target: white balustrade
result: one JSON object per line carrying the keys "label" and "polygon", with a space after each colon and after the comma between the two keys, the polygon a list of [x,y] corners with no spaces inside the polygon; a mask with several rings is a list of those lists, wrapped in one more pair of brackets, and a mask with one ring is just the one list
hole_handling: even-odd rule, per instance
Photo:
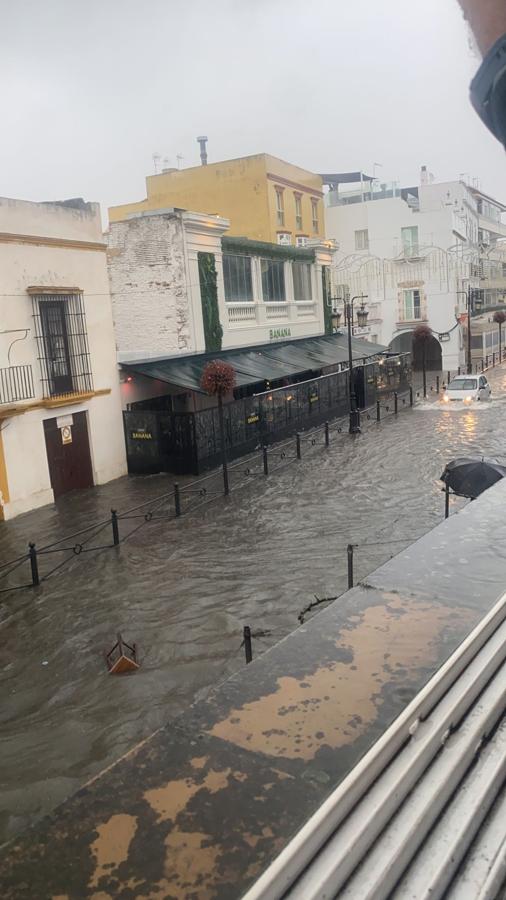
{"label": "white balustrade", "polygon": [[313,301],[299,301],[294,304],[297,318],[305,318],[309,317],[314,318],[316,317],[316,303]]}
{"label": "white balustrade", "polygon": [[257,322],[257,304],[253,303],[227,303],[228,319],[230,324],[242,324],[246,322]]}
{"label": "white balustrade", "polygon": [[227,302],[226,306],[229,326],[240,326],[254,324],[260,325],[267,321],[288,321],[293,322],[303,319],[317,319],[317,303],[313,301],[304,301],[286,302],[269,302],[265,303],[245,302]]}
{"label": "white balustrade", "polygon": [[290,308],[290,304],[286,302],[277,303],[270,302],[265,304],[266,316],[268,320],[276,319],[277,320],[284,320],[289,319]]}

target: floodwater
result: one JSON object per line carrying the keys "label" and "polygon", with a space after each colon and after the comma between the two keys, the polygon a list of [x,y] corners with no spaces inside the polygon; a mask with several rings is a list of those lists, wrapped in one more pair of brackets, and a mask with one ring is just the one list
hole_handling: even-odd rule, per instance
{"label": "floodwater", "polygon": [[[301,461],[293,461],[294,441],[285,449],[286,459],[270,453],[271,474],[245,477],[242,463],[233,471],[231,498],[207,502],[195,494],[196,509],[180,519],[134,519],[121,522],[122,533],[142,525],[121,547],[74,556],[38,588],[0,594],[0,839],[9,837],[32,822],[139,741],[244,664],[241,630],[246,623],[254,630],[253,651],[256,656],[296,627],[298,613],[316,597],[336,597],[346,589],[346,545],[354,543],[356,582],[443,519],[444,501],[439,478],[446,462],[456,456],[477,453],[501,458],[506,451],[506,371],[497,369],[490,374],[494,401],[459,409],[428,402],[412,409],[401,407],[398,418],[388,417],[379,425],[365,418],[363,434],[355,437],[333,430],[330,448],[304,440]],[[171,476],[125,478],[94,490],[66,496],[58,503],[0,525],[0,563],[24,552],[28,539],[43,545],[107,516],[111,505],[123,510],[172,488]],[[130,677],[109,677],[103,657],[118,632],[139,646],[142,669]],[[45,572],[69,555],[57,553],[43,557],[40,568]],[[107,529],[95,541],[105,544],[110,538]],[[452,514],[465,502],[453,499]]]}

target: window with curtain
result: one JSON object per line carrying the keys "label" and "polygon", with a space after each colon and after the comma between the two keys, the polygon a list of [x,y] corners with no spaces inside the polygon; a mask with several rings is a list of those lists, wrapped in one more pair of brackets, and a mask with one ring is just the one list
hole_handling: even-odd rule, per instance
{"label": "window with curtain", "polygon": [[401,229],[401,237],[403,249],[406,256],[410,256],[418,253],[419,242],[418,239],[418,226],[414,226],[412,227],[406,227]]}
{"label": "window with curtain", "polygon": [[355,230],[355,249],[360,251],[361,250],[367,250],[369,247],[368,229],[364,229],[360,230]]}
{"label": "window with curtain", "polygon": [[225,298],[226,302],[253,302],[253,296],[251,258],[246,256],[225,253],[223,256],[223,267]]}
{"label": "window with curtain", "polygon": [[277,302],[286,300],[284,272],[284,265],[283,261],[265,258],[260,259],[263,298],[264,302]]}
{"label": "window with curtain", "polygon": [[302,203],[302,196],[298,193],[294,193],[295,204],[296,230],[303,230]]}
{"label": "window with curtain", "polygon": [[312,209],[312,229],[314,233],[318,233],[319,229],[318,203],[318,200],[314,198],[311,199]]}
{"label": "window with curtain", "polygon": [[295,301],[312,300],[311,267],[309,263],[295,262],[292,265],[294,296]]}
{"label": "window with curtain", "polygon": [[277,223],[278,226],[285,226],[284,202],[283,189],[275,187],[276,197],[276,201]]}
{"label": "window with curtain", "polygon": [[412,290],[403,290],[403,315],[404,319],[409,321],[421,319],[421,300],[420,291],[416,289]]}

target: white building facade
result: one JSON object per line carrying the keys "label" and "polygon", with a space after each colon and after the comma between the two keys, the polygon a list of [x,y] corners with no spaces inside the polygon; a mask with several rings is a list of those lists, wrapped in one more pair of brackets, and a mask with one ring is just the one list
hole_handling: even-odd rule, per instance
{"label": "white building facade", "polygon": [[[323,335],[326,329],[324,295],[324,273],[329,272],[335,250],[334,242],[328,241],[304,248],[284,247],[225,236],[229,221],[220,217],[174,209],[133,214],[110,224],[108,238],[108,260],[118,358],[119,363],[195,354],[268,344],[272,342]],[[125,406],[172,390],[164,384],[137,376],[122,381],[122,398]]]}
{"label": "white building facade", "polygon": [[[504,303],[499,291],[493,296],[483,296],[483,257],[491,252],[506,233],[501,217],[503,206],[462,181],[434,184],[423,168],[420,186],[402,189],[385,186],[375,192],[361,190],[345,194],[332,191],[327,195],[326,232],[341,244],[333,272],[336,292],[367,293],[370,314],[368,328],[370,338],[398,350],[410,351],[414,327],[423,322],[431,327],[433,334],[429,363],[435,369],[454,370],[465,362],[464,331],[466,320],[467,290],[481,291],[481,301],[493,309],[493,302]],[[485,232],[485,223],[492,230]],[[485,234],[489,245],[483,243]]]}
{"label": "white building facade", "polygon": [[126,464],[119,387],[106,260],[99,206],[78,200],[59,203],[36,203],[0,198],[0,517],[5,519],[50,502],[68,491],[106,482],[126,473]]}

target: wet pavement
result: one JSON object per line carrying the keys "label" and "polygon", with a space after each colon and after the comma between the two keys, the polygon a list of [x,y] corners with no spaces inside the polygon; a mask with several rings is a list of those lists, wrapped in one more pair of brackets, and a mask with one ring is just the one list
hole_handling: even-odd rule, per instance
{"label": "wet pavement", "polygon": [[[408,543],[441,522],[445,502],[438,479],[449,458],[474,452],[502,456],[506,441],[506,373],[496,370],[490,374],[495,400],[481,407],[448,410],[428,404],[386,419],[379,427],[370,419],[360,437],[333,433],[330,449],[304,442],[302,461],[285,461],[267,478],[256,476],[228,499],[204,504],[183,519],[148,522],[120,548],[74,558],[38,589],[0,595],[1,681],[0,810],[3,837],[9,837],[39,817],[146,736],[176,716],[212,685],[243,666],[242,625],[263,633],[253,640],[255,656],[297,627],[297,614],[314,596],[335,596],[346,590],[346,544],[355,543],[356,580],[361,579]],[[107,515],[112,504],[121,510],[172,487],[170,475],[124,480],[64,498],[61,502],[0,525],[0,559],[19,555],[28,539],[47,543]],[[119,631],[139,644],[142,668],[136,676],[118,679],[107,676],[103,656]],[[419,665],[424,672],[446,651],[446,625],[456,614],[465,632],[471,620],[468,602],[457,612],[451,580],[440,613],[442,620],[426,638],[435,651]],[[490,570],[488,554],[481,547],[476,582],[499,592],[500,576]],[[207,741],[227,739],[228,715],[219,731],[216,716]],[[380,607],[362,626],[371,634],[382,628]],[[490,555],[504,560],[503,540],[490,535]],[[252,710],[247,721],[232,723],[236,734],[247,730],[259,711]],[[435,546],[433,555],[444,569],[444,557]],[[422,628],[422,609],[410,610]],[[322,615],[333,616],[339,608],[339,601]],[[409,658],[396,660],[406,671]],[[402,619],[394,604],[390,616]],[[273,755],[287,753],[283,743]],[[176,737],[181,726],[168,726]],[[311,791],[307,804],[320,795]],[[463,503],[454,500],[452,513]]]}

